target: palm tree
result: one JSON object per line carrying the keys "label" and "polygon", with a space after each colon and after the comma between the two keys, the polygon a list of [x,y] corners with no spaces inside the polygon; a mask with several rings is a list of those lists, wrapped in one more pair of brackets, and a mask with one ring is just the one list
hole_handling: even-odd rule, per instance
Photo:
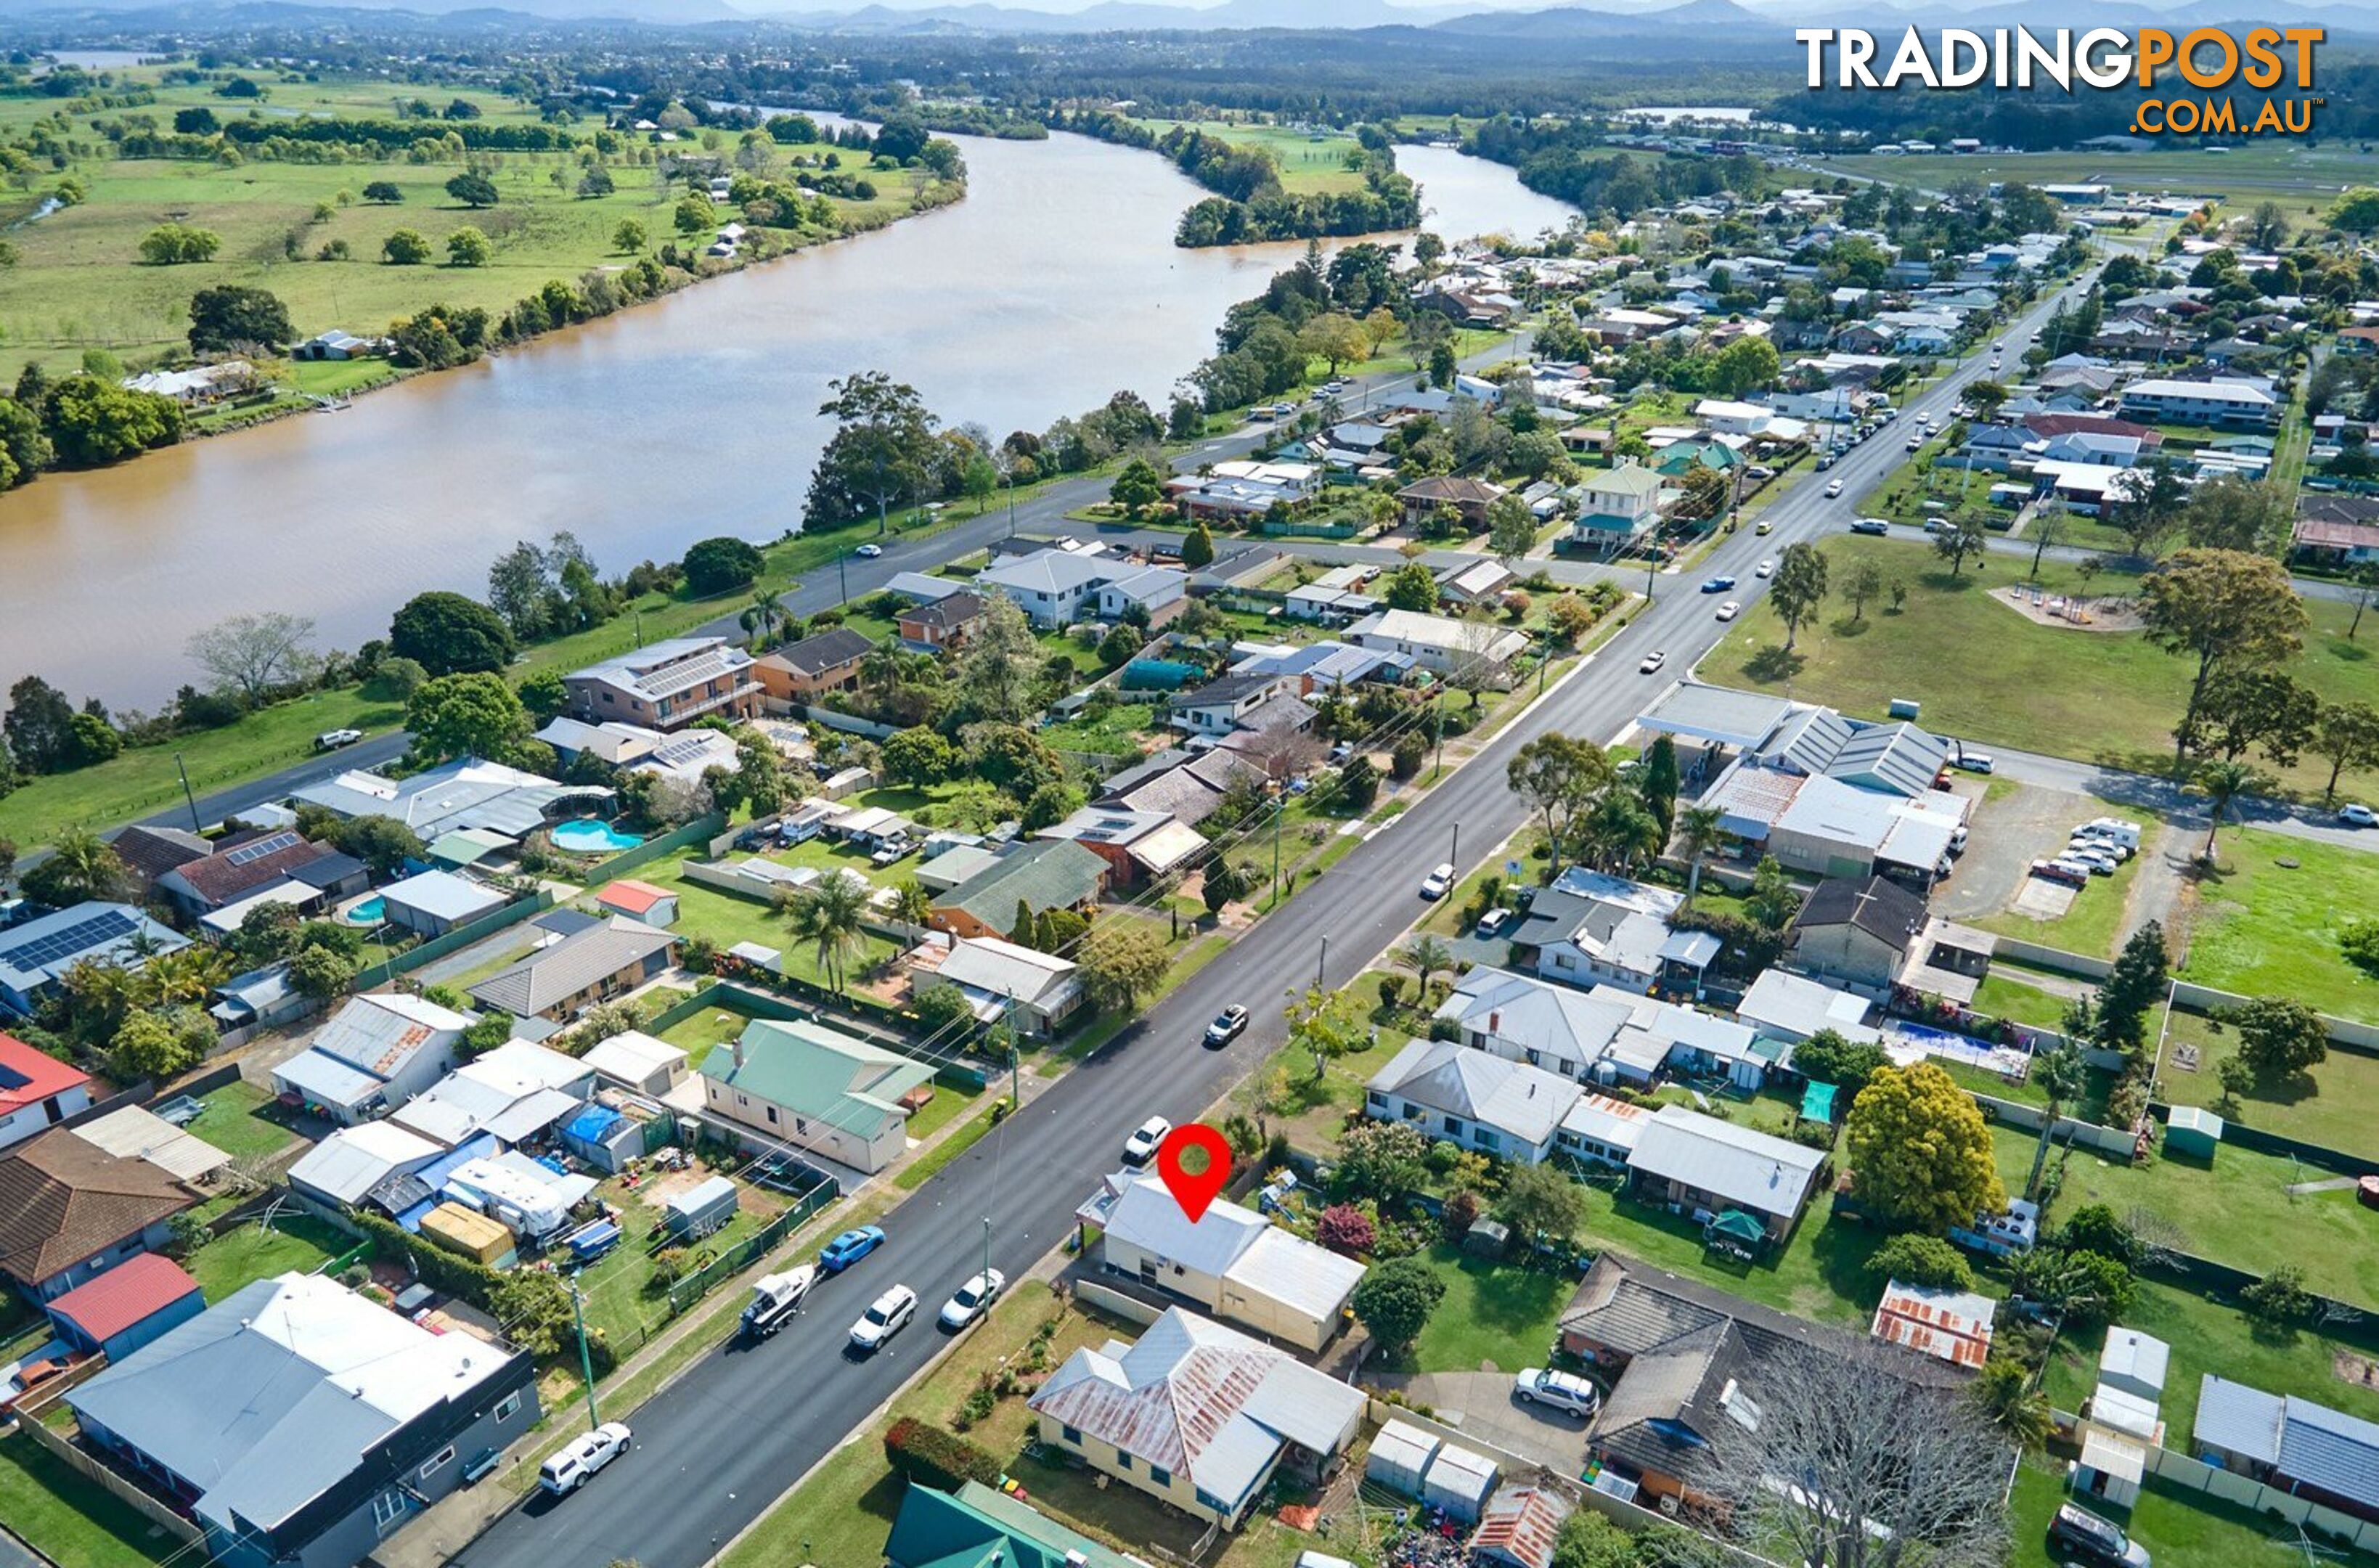
{"label": "palm tree", "polygon": [[[2036,1196],[2048,1149],[2062,1109],[2079,1096],[2084,1081],[2085,1066],[2075,1040],[2085,1034],[2091,1010],[2085,999],[2078,999],[2066,1015],[2069,1035],[2068,1043],[2033,1057],[2030,1079],[2047,1096],[2047,1114],[2023,1195],[2029,1198]],[[2083,1026],[2081,1034],[2073,1032],[2077,1025]]]}
{"label": "palm tree", "polygon": [[764,588],[755,590],[752,604],[742,612],[739,624],[757,643],[765,645],[778,627],[786,622],[787,614],[773,591]]}
{"label": "palm tree", "polygon": [[1426,993],[1431,974],[1442,970],[1450,970],[1454,964],[1454,958],[1447,947],[1434,936],[1424,935],[1410,944],[1406,950],[1405,958],[1419,972],[1421,990]]}
{"label": "palm tree", "polygon": [[902,671],[901,661],[897,652],[888,646],[879,646],[863,657],[860,669],[861,682],[880,701],[887,697],[901,679]]}
{"label": "palm tree", "polygon": [[1579,831],[1585,856],[1603,870],[1624,870],[1643,859],[1658,854],[1666,840],[1660,825],[1634,791],[1616,788],[1600,795],[1587,812]]}
{"label": "palm tree", "polygon": [[1689,879],[1685,907],[1691,909],[1697,896],[1705,856],[1724,842],[1726,836],[1721,826],[1722,814],[1717,807],[1686,807],[1679,813],[1676,823],[1676,841],[1681,851],[1689,861]]}
{"label": "palm tree", "polygon": [[1972,1386],[1972,1396],[1988,1418],[2024,1449],[2038,1448],[2046,1440],[2053,1424],[2047,1399],[2035,1388],[2030,1372],[2018,1361],[2002,1357],[1988,1361]]}
{"label": "palm tree", "polygon": [[924,927],[929,920],[933,907],[932,896],[914,877],[903,879],[896,888],[893,913],[910,926]]}
{"label": "palm tree", "polygon": [[140,988],[154,1005],[165,1007],[202,1003],[214,987],[229,978],[233,966],[224,950],[199,944],[150,959],[139,971]]}
{"label": "palm tree", "polygon": [[26,878],[30,887],[38,879],[44,891],[60,895],[42,900],[54,903],[115,899],[124,888],[127,879],[126,868],[110,845],[88,830],[66,833],[56,841],[45,862]]}
{"label": "palm tree", "polygon": [[793,939],[814,945],[818,965],[839,995],[847,990],[847,959],[863,943],[862,923],[867,908],[863,883],[840,871],[829,873],[823,880],[793,899],[790,911]]}
{"label": "palm tree", "polygon": [[2243,761],[2220,758],[2199,766],[2186,787],[2189,793],[2202,796],[2209,800],[2209,834],[2201,858],[2210,862],[2214,859],[2219,829],[2237,799],[2270,787],[2271,779]]}

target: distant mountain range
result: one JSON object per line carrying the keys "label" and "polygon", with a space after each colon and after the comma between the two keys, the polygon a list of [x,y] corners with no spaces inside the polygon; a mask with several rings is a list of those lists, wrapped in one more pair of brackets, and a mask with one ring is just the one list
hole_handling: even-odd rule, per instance
{"label": "distant mountain range", "polygon": [[1555,42],[1724,31],[1739,37],[1782,36],[1796,27],[1827,26],[1892,33],[1906,26],[1973,28],[2185,27],[2309,24],[2339,33],[2379,34],[2379,0],[2291,0],[2275,14],[2247,16],[2249,0],[2186,0],[2177,6],[2159,7],[2127,0],[2095,0],[2079,12],[2054,0],[2015,0],[1965,10],[1939,0],[1858,5],[1830,0],[1622,0],[1537,6],[1525,1],[1396,5],[1384,0],[1224,0],[1211,6],[1165,3],[1160,0],[1100,0],[1076,10],[969,0],[961,4],[868,4],[854,7],[822,7],[814,0],[0,0],[0,18],[68,21],[78,16],[153,18],[161,25],[294,23],[310,13],[371,11],[497,29],[510,18],[543,22],[625,20],[662,26],[747,21],[877,35],[1045,34],[1127,31],[1433,30],[1472,37]]}

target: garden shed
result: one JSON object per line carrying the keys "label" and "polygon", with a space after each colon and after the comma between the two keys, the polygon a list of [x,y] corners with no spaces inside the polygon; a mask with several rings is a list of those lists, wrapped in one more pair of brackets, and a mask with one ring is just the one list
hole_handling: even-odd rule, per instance
{"label": "garden shed", "polygon": [[725,1176],[713,1176],[667,1201],[664,1207],[666,1230],[673,1236],[685,1237],[706,1236],[725,1226],[734,1218],[738,1208],[737,1188],[731,1179]]}
{"label": "garden shed", "polygon": [[1385,1422],[1373,1441],[1366,1461],[1365,1477],[1407,1496],[1421,1496],[1427,1473],[1441,1446],[1439,1439],[1407,1423],[1392,1418]]}
{"label": "garden shed", "polygon": [[1496,1485],[1498,1470],[1493,1461],[1471,1451],[1450,1444],[1442,1447],[1427,1469],[1421,1500],[1465,1522],[1475,1522],[1480,1517],[1486,1502]]}
{"label": "garden shed", "polygon": [[2203,1107],[2183,1105],[2172,1107],[2167,1130],[2166,1148],[2168,1153],[2212,1162],[2223,1137],[2226,1124],[2220,1116]]}

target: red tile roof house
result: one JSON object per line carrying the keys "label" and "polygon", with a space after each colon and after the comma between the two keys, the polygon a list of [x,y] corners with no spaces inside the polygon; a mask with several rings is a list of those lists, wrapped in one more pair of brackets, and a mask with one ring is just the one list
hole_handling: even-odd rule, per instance
{"label": "red tile roof house", "polygon": [[47,1303],[46,1311],[60,1338],[78,1351],[102,1354],[117,1362],[205,1309],[199,1285],[174,1260],[146,1252]]}
{"label": "red tile roof house", "polygon": [[629,917],[649,925],[665,928],[673,925],[678,916],[678,897],[674,892],[637,879],[614,879],[596,895],[596,903],[606,911]]}
{"label": "red tile roof house", "polygon": [[89,1075],[0,1031],[0,1149],[24,1141],[91,1104]]}

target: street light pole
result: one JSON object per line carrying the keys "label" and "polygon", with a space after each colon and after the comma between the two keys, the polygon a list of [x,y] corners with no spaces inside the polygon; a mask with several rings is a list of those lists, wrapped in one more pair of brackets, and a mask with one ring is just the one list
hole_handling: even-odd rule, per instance
{"label": "street light pole", "polygon": [[1459,844],[1460,824],[1457,820],[1453,826],[1452,834],[1452,843],[1450,852],[1450,861],[1459,869]]}
{"label": "street light pole", "polygon": [[1317,959],[1316,984],[1317,993],[1324,988],[1325,979],[1328,937],[1325,933],[1320,939],[1320,948]]}
{"label": "street light pole", "polygon": [[189,814],[192,833],[198,833],[202,830],[183,754],[177,752],[175,756]]}
{"label": "street light pole", "polygon": [[989,1250],[993,1227],[991,1219],[987,1215],[983,1218],[983,1272],[986,1288],[988,1291],[990,1272]]}

